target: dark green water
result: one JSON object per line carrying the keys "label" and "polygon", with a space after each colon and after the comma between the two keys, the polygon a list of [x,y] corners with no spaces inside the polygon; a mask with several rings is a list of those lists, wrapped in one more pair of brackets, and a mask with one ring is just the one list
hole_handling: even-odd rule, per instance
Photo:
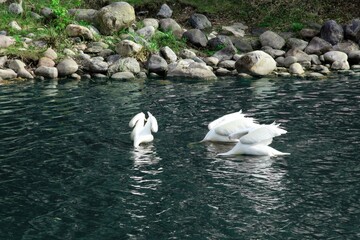
{"label": "dark green water", "polygon": [[[360,160],[359,156],[360,130],[360,80],[346,76],[336,76],[326,80],[286,79],[266,79],[252,80],[226,79],[213,82],[169,82],[163,81],[96,83],[66,81],[57,85],[50,81],[0,86],[0,239],[87,239],[343,239],[360,239]],[[228,158],[217,157],[216,153],[228,150],[232,146],[208,144],[191,144],[202,139],[207,131],[207,124],[215,118],[241,109],[263,123],[270,123],[275,120],[288,130],[288,134],[275,138],[272,146],[291,155],[277,158],[240,156]],[[128,122],[137,112],[149,110],[158,119],[159,127],[154,142],[135,151],[130,140]]]}

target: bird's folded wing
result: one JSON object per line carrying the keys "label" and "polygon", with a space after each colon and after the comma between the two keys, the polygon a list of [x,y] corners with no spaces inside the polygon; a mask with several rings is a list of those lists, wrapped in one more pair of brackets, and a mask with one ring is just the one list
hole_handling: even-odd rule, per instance
{"label": "bird's folded wing", "polygon": [[141,112],[137,114],[130,120],[129,125],[129,127],[133,128],[138,120],[142,118],[145,118],[145,114],[142,112]]}
{"label": "bird's folded wing", "polygon": [[246,130],[249,130],[254,124],[252,119],[250,118],[243,118],[241,119],[237,119],[230,121],[227,122],[215,128],[215,132],[220,135],[228,136],[234,133],[239,132]]}
{"label": "bird's folded wing", "polygon": [[235,119],[242,118],[246,115],[242,114],[242,110],[241,110],[238,112],[227,114],[213,121],[208,124],[208,129],[210,130],[223,123],[227,121],[229,121]]}
{"label": "bird's folded wing", "polygon": [[244,144],[257,144],[259,143],[269,145],[271,142],[273,137],[279,136],[280,135],[287,132],[285,130],[275,127],[277,126],[271,125],[264,125],[250,132],[246,135],[240,138],[240,142]]}
{"label": "bird's folded wing", "polygon": [[151,131],[156,133],[158,130],[158,126],[157,119],[149,112],[148,111],[149,118],[148,116],[148,121],[150,121],[151,125]]}

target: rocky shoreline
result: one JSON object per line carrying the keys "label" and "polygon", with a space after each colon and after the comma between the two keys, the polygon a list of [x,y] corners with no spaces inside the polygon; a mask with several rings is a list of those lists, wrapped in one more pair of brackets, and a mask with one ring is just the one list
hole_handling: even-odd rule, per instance
{"label": "rocky shoreline", "polygon": [[[322,25],[314,24],[297,32],[278,33],[263,29],[249,29],[244,23],[235,23],[230,26],[223,26],[216,32],[204,14],[194,14],[189,17],[188,23],[189,29],[185,29],[172,18],[172,11],[168,5],[163,4],[155,16],[143,16],[143,12],[136,14],[134,8],[126,2],[115,2],[98,10],[92,9],[71,9],[67,12],[74,17],[74,23],[67,25],[63,33],[73,42],[72,47],[61,50],[49,48],[47,42],[32,41],[31,34],[23,40],[24,52],[29,46],[43,49],[42,57],[35,61],[25,61],[0,54],[0,82],[24,79],[54,79],[71,78],[75,79],[108,78],[115,80],[128,80],[147,77],[214,79],[224,76],[248,77],[273,75],[280,76],[297,76],[321,78],[338,71],[360,76],[360,19],[355,19],[349,23],[342,25],[333,20],[328,20]],[[184,47],[176,53],[168,46],[161,46],[155,51],[149,51],[152,39],[157,33],[172,34],[180,41],[184,42]],[[0,37],[0,50],[15,45],[16,39],[2,31]],[[40,13],[34,13],[34,18],[55,18],[51,8],[43,8]],[[21,4],[10,4],[9,11],[15,14],[22,14]],[[118,37],[114,37],[112,42],[102,40],[124,29],[128,30]],[[12,28],[22,28],[13,20],[10,24]],[[77,22],[88,22],[86,27]]]}

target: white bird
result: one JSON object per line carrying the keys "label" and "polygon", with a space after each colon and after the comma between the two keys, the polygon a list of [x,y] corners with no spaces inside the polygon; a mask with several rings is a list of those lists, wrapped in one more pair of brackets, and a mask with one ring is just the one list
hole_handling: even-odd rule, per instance
{"label": "white bird", "polygon": [[152,132],[156,133],[158,130],[158,124],[156,118],[149,112],[147,112],[148,116],[147,120],[143,112],[141,112],[137,114],[130,120],[129,125],[129,127],[133,128],[133,130],[130,137],[133,142],[134,147],[138,147],[141,143],[145,143],[153,141],[154,137],[153,138]]}
{"label": "white bird", "polygon": [[279,127],[279,124],[274,123],[269,125],[260,125],[254,128],[249,130],[248,132],[244,131],[238,132],[231,135],[230,138],[239,138],[239,142],[228,152],[217,154],[221,156],[236,155],[242,154],[247,155],[266,156],[289,155],[289,153],[284,153],[277,150],[267,145],[271,145],[273,137],[279,136],[286,133],[287,131]]}
{"label": "white bird", "polygon": [[245,116],[241,110],[238,112],[227,114],[209,123],[208,126],[209,131],[201,142],[209,141],[214,142],[237,142],[240,140],[236,138],[230,138],[231,134],[238,133],[244,131],[248,132],[249,130],[259,125],[254,118],[250,118]]}

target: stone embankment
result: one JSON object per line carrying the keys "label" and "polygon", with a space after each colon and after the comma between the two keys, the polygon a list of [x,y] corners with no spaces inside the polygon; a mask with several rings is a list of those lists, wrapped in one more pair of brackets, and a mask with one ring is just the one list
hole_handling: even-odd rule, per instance
{"label": "stone embankment", "polygon": [[[89,23],[89,28],[75,23],[67,25],[64,34],[74,41],[72,47],[60,51],[56,49],[49,48],[47,42],[32,41],[31,34],[25,40],[25,46],[43,48],[43,55],[34,63],[27,65],[19,59],[13,59],[5,55],[0,57],[0,81],[8,79],[57,78],[108,78],[120,80],[151,77],[215,79],[220,76],[263,76],[267,75],[323,77],[335,71],[347,71],[351,74],[359,75],[360,63],[360,19],[355,19],[349,23],[342,25],[333,20],[328,20],[322,25],[312,24],[312,27],[302,29],[299,33],[288,32],[284,33],[278,33],[268,30],[249,30],[247,26],[242,23],[236,23],[230,26],[224,26],[218,31],[213,31],[211,23],[205,15],[195,14],[189,17],[188,24],[191,28],[186,30],[172,18],[172,11],[167,4],[163,4],[157,15],[139,20],[132,6],[125,2],[115,2],[99,10],[91,9],[72,9],[68,11],[76,21],[85,21]],[[187,46],[176,53],[168,46],[163,46],[154,52],[145,51],[158,31],[163,32],[171,31],[179,41],[184,38]],[[15,39],[3,32],[0,36],[0,48],[7,48],[16,43]],[[124,34],[111,44],[102,41],[103,37],[112,35],[124,29],[128,29],[128,34]],[[53,15],[50,8],[44,8],[39,14],[33,13],[34,17],[46,18]],[[12,4],[8,9],[18,15],[22,10]],[[15,22],[10,23],[13,28],[22,28]]]}

